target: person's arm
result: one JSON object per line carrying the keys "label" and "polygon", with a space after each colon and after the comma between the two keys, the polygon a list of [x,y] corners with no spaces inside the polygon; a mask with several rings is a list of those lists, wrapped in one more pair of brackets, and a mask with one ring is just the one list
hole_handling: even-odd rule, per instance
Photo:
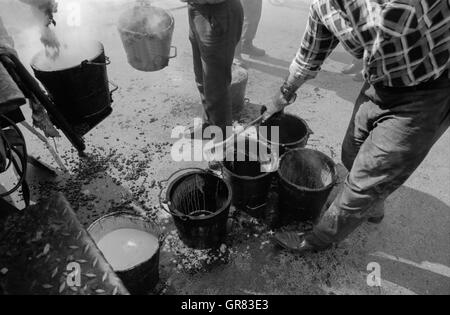
{"label": "person's arm", "polygon": [[323,23],[318,12],[317,2],[313,2],[311,6],[307,27],[300,48],[289,69],[290,73],[284,84],[274,97],[273,104],[268,110],[266,115],[269,116],[277,112],[282,111],[287,105],[291,104],[296,91],[308,80],[315,78],[325,60],[337,46],[340,41],[327,28]]}
{"label": "person's arm", "polygon": [[37,13],[41,18],[43,24],[44,22],[44,26],[47,26],[54,22],[53,18],[53,14],[57,12],[58,5],[56,1],[54,0],[20,0],[20,1],[29,5],[33,8],[34,12]]}
{"label": "person's arm", "polygon": [[41,34],[41,41],[45,47],[49,47],[56,50],[56,56],[58,53],[60,44],[54,32],[50,27],[50,24],[56,24],[53,18],[53,14],[57,12],[58,6],[57,2],[54,0],[19,0],[22,2],[27,4],[31,6],[34,14],[36,15],[40,22]]}

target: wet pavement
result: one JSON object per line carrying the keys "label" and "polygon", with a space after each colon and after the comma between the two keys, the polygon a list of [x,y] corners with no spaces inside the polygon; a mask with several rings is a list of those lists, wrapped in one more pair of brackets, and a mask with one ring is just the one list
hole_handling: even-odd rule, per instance
{"label": "wet pavement", "polygon": [[[56,141],[58,150],[71,172],[53,178],[38,170],[32,170],[30,178],[35,202],[57,190],[65,193],[81,221],[86,227],[102,215],[117,210],[131,209],[161,223],[169,234],[162,256],[160,293],[175,294],[431,294],[450,294],[450,161],[450,134],[446,133],[411,179],[387,200],[387,217],[381,225],[364,225],[336,249],[302,258],[277,249],[270,240],[273,233],[268,227],[244,216],[230,225],[231,233],[223,247],[213,252],[191,250],[182,245],[168,215],[160,209],[157,197],[161,189],[166,187],[164,180],[177,170],[187,167],[206,167],[206,163],[177,163],[171,159],[172,129],[178,125],[186,126],[193,123],[193,117],[201,115],[201,107],[193,76],[186,10],[176,1],[159,1],[161,5],[172,8],[176,23],[173,43],[178,49],[178,57],[171,60],[168,68],[156,73],[139,72],[129,67],[116,27],[117,16],[125,9],[120,1],[98,1],[82,7],[86,10],[81,28],[67,28],[66,34],[95,38],[102,42],[112,62],[108,69],[110,79],[121,88],[114,94],[114,114],[86,136],[88,158],[80,160],[64,139]],[[247,93],[250,102],[241,115],[240,122],[247,122],[258,116],[262,104],[268,103],[285,78],[289,64],[299,45],[308,14],[308,1],[285,1],[283,6],[275,6],[266,0],[261,25],[255,43],[268,51],[265,58],[247,60],[250,78]],[[309,82],[300,90],[297,102],[288,110],[306,120],[314,132],[308,146],[323,152],[339,162],[340,146],[352,112],[353,103],[362,85],[339,72],[352,59],[339,47],[324,66],[317,79]],[[12,24],[11,29],[22,59],[26,64],[39,47],[38,39],[29,37],[34,33]],[[51,157],[37,139],[27,133],[31,153],[54,166]],[[374,286],[369,276],[372,265],[381,268],[381,287]],[[9,26],[15,21],[4,21]]]}

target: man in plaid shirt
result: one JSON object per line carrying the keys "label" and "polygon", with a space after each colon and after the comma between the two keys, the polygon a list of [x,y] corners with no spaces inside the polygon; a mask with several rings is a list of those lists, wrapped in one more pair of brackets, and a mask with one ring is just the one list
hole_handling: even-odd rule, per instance
{"label": "man in plaid shirt", "polygon": [[300,253],[325,249],[343,240],[367,219],[373,223],[380,223],[384,216],[383,203],[386,198],[404,183],[421,163],[435,143],[450,125],[450,0],[313,0],[305,36],[297,55],[290,68],[290,75],[274,99],[274,103],[268,110],[267,115],[280,111],[294,99],[296,90],[306,81],[315,77],[324,61],[340,42],[355,57],[364,60],[364,77],[366,82],[356,103],[352,119],[343,143],[342,160],[349,172],[343,189],[311,233],[302,238],[293,233],[279,233],[275,238],[280,245]]}

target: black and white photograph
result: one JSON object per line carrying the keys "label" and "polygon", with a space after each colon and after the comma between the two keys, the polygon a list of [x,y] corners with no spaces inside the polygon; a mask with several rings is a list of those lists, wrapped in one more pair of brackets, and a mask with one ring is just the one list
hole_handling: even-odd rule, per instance
{"label": "black and white photograph", "polygon": [[450,0],[0,0],[0,296],[46,295],[126,295],[151,297],[151,306],[177,312],[276,312],[301,303],[296,296],[399,295],[450,295],[450,29]]}

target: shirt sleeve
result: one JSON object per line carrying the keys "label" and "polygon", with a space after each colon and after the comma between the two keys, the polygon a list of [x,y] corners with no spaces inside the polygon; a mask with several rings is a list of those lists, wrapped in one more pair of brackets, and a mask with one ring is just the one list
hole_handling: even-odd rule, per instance
{"label": "shirt sleeve", "polygon": [[297,54],[290,67],[291,76],[294,76],[296,80],[307,80],[315,78],[325,60],[337,46],[339,42],[338,38],[331,32],[327,28],[323,23],[320,17],[319,9],[315,1],[311,6],[310,13],[307,26],[300,49],[298,50]]}

